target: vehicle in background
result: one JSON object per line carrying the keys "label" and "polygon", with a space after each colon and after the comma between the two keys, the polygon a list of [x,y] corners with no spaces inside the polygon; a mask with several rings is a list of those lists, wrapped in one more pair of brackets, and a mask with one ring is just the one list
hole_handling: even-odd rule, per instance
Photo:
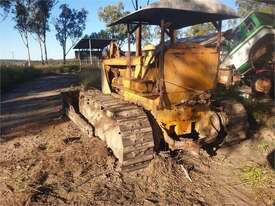
{"label": "vehicle in background", "polygon": [[231,32],[225,32],[224,35],[225,39],[223,42],[219,80],[226,85],[231,85],[241,81],[241,84],[247,86],[252,94],[255,95],[274,97],[274,81],[275,71],[274,62],[275,54],[274,50],[275,42],[275,26],[274,15],[258,12],[252,12]]}

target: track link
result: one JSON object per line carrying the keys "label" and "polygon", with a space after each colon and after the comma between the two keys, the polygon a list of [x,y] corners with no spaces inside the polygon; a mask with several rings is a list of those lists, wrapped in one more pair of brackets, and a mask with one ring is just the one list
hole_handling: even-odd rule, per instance
{"label": "track link", "polygon": [[119,99],[112,96],[103,94],[97,90],[90,90],[88,91],[81,91],[79,97],[79,111],[87,120],[90,123],[95,127],[95,135],[107,143],[107,146],[111,148],[114,154],[119,159],[122,171],[132,171],[145,168],[154,157],[154,147],[153,132],[148,117],[142,108]]}

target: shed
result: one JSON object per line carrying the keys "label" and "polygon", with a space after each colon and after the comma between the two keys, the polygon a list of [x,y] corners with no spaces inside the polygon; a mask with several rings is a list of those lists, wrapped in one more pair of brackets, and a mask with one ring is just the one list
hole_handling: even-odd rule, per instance
{"label": "shed", "polygon": [[80,61],[80,64],[84,63],[88,63],[93,64],[93,62],[98,62],[98,60],[102,58],[102,52],[105,47],[112,41],[112,39],[108,39],[90,38],[82,38],[82,39],[77,42],[77,43],[73,48],[75,51],[75,58]]}

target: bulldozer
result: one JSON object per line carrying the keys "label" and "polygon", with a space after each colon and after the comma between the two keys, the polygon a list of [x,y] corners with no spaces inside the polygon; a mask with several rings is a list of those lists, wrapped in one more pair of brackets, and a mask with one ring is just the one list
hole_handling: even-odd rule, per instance
{"label": "bulldozer", "polygon": [[[123,24],[127,26],[128,40],[128,51],[122,52],[114,40],[109,46],[102,62],[102,91],[94,89],[81,90],[76,93],[67,96],[76,96],[67,101],[67,115],[80,126],[82,130],[89,134],[94,134],[104,141],[118,160],[123,171],[133,171],[147,167],[149,163],[157,152],[164,148],[174,151],[183,150],[199,156],[200,149],[206,145],[210,145],[220,141],[223,134],[231,128],[236,136],[245,131],[245,126],[241,122],[246,122],[246,113],[244,108],[240,103],[224,101],[213,105],[212,94],[217,84],[222,20],[238,18],[233,10],[215,0],[196,0],[192,1],[174,0],[162,0],[135,11],[108,26]],[[211,21],[217,30],[218,41],[216,48],[208,48],[199,44],[180,43],[176,41],[176,31],[182,28]],[[160,27],[160,43],[156,46],[149,44],[142,47],[142,25],[154,25]],[[136,52],[131,52],[131,38],[135,32]],[[238,123],[233,128],[232,123]]]}

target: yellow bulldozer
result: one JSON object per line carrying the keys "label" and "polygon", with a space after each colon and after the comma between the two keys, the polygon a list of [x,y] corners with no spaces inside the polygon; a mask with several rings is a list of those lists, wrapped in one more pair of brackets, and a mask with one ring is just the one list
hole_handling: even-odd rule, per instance
{"label": "yellow bulldozer", "polygon": [[[153,3],[120,19],[108,26],[114,26],[120,24],[126,24],[128,33],[128,51],[123,53],[114,40],[109,46],[102,63],[102,91],[92,89],[79,91],[77,104],[78,108],[72,109],[80,114],[84,121],[81,128],[89,134],[93,133],[104,141],[117,158],[123,171],[131,171],[146,167],[163,145],[172,150],[184,150],[195,155],[199,154],[200,148],[220,141],[222,133],[229,133],[229,129],[233,129],[236,136],[243,132],[245,128],[246,114],[241,104],[227,101],[222,102],[218,105],[214,105],[212,101],[212,92],[216,86],[218,76],[220,43],[221,35],[222,20],[236,18],[235,12],[226,6],[215,0],[196,0],[192,1],[174,0],[162,0],[159,2]],[[211,21],[217,29],[218,42],[216,48],[210,48],[197,44],[176,42],[176,31],[181,28]],[[156,46],[149,44],[142,47],[142,25],[156,25],[160,27],[160,43]],[[136,50],[134,55],[131,51],[131,36],[135,32],[136,44]],[[68,111],[68,116],[74,120],[73,114]],[[237,127],[232,128],[233,122],[238,123]],[[89,124],[93,125],[94,129],[90,129]]]}

